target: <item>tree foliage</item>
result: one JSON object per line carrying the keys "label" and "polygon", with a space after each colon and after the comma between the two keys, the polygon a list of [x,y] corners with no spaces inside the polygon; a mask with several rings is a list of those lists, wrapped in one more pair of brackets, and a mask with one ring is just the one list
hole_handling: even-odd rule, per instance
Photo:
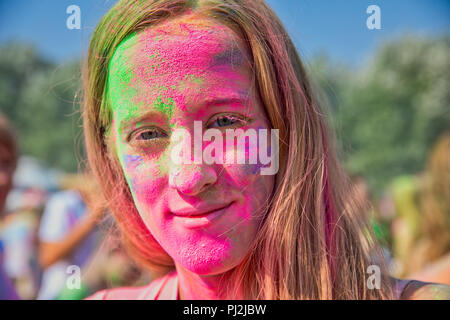
{"label": "tree foliage", "polygon": [[339,139],[342,145],[344,163],[350,173],[365,176],[374,190],[378,195],[388,182],[397,175],[418,172],[423,169],[429,149],[438,136],[450,128],[450,36],[444,36],[427,38],[409,35],[401,38],[396,38],[384,43],[369,61],[361,68],[355,70],[343,69],[323,58],[317,59],[312,63],[312,71],[319,80],[321,87],[330,88],[325,93],[331,106]]}
{"label": "tree foliage", "polygon": [[16,129],[21,153],[33,156],[50,166],[69,171],[76,171],[78,167],[78,161],[81,157],[81,124],[76,97],[80,84],[80,72],[79,63],[70,63],[58,66],[45,60],[37,54],[33,47],[19,44],[8,44],[0,48],[0,109],[11,121]]}

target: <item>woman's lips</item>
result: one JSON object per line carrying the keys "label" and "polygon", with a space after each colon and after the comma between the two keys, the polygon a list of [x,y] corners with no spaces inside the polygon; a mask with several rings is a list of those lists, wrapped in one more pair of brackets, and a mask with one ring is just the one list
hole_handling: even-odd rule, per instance
{"label": "woman's lips", "polygon": [[193,228],[204,227],[212,223],[220,217],[234,202],[230,202],[228,205],[217,207],[213,209],[203,210],[182,210],[176,212],[172,212],[174,220],[179,222],[188,228]]}
{"label": "woman's lips", "polygon": [[215,211],[217,211],[227,207],[231,205],[232,201],[227,203],[207,204],[202,204],[194,205],[194,207],[190,207],[180,208],[174,209],[171,213],[177,216],[189,217],[196,217],[205,216]]}

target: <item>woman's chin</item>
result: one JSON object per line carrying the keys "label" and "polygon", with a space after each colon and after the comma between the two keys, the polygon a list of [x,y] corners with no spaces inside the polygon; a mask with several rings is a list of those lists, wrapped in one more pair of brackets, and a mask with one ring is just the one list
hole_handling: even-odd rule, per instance
{"label": "woman's chin", "polygon": [[202,257],[186,257],[182,259],[181,258],[177,264],[177,267],[181,267],[189,271],[198,275],[211,276],[221,274],[226,272],[234,268],[238,263],[224,257],[210,256],[204,256]]}

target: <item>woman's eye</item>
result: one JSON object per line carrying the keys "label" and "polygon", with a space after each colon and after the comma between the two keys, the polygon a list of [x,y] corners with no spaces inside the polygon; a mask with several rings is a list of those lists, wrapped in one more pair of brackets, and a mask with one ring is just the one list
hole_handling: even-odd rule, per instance
{"label": "woman's eye", "polygon": [[223,115],[219,116],[212,122],[210,126],[213,127],[217,127],[221,128],[222,127],[227,127],[242,124],[246,121],[245,120],[236,116],[230,115]]}
{"label": "woman's eye", "polygon": [[155,129],[147,129],[144,131],[142,131],[136,135],[135,134],[135,139],[145,141],[147,141],[166,136],[164,133],[159,130]]}

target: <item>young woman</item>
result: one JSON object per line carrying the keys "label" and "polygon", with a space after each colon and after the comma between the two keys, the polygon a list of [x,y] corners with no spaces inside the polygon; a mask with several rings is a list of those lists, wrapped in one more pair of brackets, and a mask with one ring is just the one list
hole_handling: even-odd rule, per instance
{"label": "young woman", "polygon": [[[276,16],[263,1],[173,1],[120,1],[100,22],[92,38],[85,71],[84,126],[89,162],[101,185],[123,235],[123,239],[137,260],[162,276],[145,287],[107,290],[95,294],[92,299],[370,299],[399,298],[406,283],[389,278],[380,258],[376,258],[378,248],[361,216],[360,208],[349,196],[348,183],[338,163],[324,115],[313,94],[306,74],[292,42]],[[257,134],[257,140],[244,137],[248,132]],[[249,158],[246,162],[237,160],[241,155]],[[227,135],[237,135],[230,143]],[[257,161],[249,160],[256,153]],[[265,161],[269,153],[272,162]],[[244,136],[243,143],[235,142]]]}

